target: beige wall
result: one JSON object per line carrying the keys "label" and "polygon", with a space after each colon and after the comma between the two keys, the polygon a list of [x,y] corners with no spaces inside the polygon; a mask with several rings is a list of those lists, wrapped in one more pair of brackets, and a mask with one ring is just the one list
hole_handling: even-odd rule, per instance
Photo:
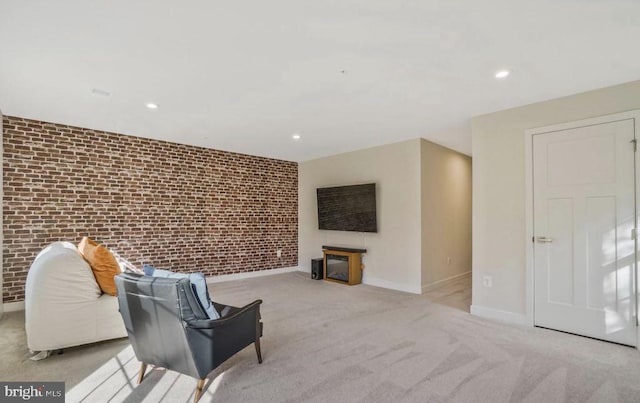
{"label": "beige wall", "polygon": [[[3,274],[4,270],[3,247],[3,240],[4,236],[3,231],[3,225],[0,225],[0,290],[3,290]],[[0,110],[0,156],[4,155],[3,154],[3,115]],[[3,315],[4,309],[3,299],[3,295],[0,295],[0,319]],[[0,185],[0,200],[3,200],[4,197],[3,192],[3,181]],[[3,178],[3,164],[0,164],[0,178]],[[0,211],[0,223],[4,222],[3,221],[3,211]]]}
{"label": "beige wall", "polygon": [[[525,248],[527,236],[525,230],[525,161],[524,134],[527,129],[584,119],[636,109],[640,109],[640,80],[625,84],[477,117],[472,120],[473,174],[473,300],[472,312],[495,315],[516,320],[525,315]],[[487,288],[482,286],[483,275],[492,275],[493,287]]]}
{"label": "beige wall", "polygon": [[471,189],[472,185],[471,170],[471,158],[467,156],[423,139],[421,139],[421,184],[422,266],[422,287],[425,288],[448,279],[467,273],[471,270]]}
{"label": "beige wall", "polygon": [[[399,143],[362,150],[299,163],[299,267],[309,272],[312,258],[322,257],[321,245],[331,245],[367,248],[367,253],[363,255],[365,267],[363,274],[363,283],[417,293],[421,292],[421,286],[420,161],[420,139],[415,139]],[[316,198],[316,187],[358,184],[376,182],[378,233],[360,233],[318,230]]]}

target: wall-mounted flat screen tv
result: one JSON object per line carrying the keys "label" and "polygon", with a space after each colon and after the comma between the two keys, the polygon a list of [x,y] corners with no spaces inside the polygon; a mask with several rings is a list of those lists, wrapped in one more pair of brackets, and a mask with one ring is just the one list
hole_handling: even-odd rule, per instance
{"label": "wall-mounted flat screen tv", "polygon": [[335,187],[317,188],[318,225],[320,230],[354,231],[359,232],[377,232],[376,195],[376,188],[375,183],[367,184]]}

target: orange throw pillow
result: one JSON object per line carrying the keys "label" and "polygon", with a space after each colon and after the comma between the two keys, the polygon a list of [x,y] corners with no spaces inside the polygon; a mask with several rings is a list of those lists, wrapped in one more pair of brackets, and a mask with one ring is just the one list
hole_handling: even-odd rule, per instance
{"label": "orange throw pillow", "polygon": [[116,296],[117,293],[115,283],[114,276],[120,273],[120,268],[113,254],[107,248],[84,236],[77,248],[91,267],[97,282],[101,290],[109,295]]}

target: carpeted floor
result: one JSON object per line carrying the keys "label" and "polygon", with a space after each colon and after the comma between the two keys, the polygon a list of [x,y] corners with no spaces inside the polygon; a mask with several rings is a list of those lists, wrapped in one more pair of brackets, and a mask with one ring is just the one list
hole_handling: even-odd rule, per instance
{"label": "carpeted floor", "polygon": [[[542,329],[506,325],[473,317],[463,310],[470,293],[461,284],[426,296],[413,295],[362,285],[351,287],[310,279],[299,272],[210,285],[213,300],[239,305],[261,297],[264,328],[262,343],[264,362],[258,365],[253,347],[245,349],[211,374],[201,402],[580,402],[640,402],[640,353],[631,348]],[[71,349],[40,362],[29,362],[23,327],[23,313],[8,313],[0,322],[0,380],[66,380],[67,402],[191,402],[196,383],[193,379],[160,369],[152,370],[140,386],[134,383],[139,365],[125,339]]]}

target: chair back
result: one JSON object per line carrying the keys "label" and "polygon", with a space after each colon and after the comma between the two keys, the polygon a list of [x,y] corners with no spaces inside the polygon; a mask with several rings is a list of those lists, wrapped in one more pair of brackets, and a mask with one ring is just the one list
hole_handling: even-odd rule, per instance
{"label": "chair back", "polygon": [[185,323],[195,320],[208,318],[196,301],[189,279],[159,278],[130,273],[122,273],[115,277],[120,311],[131,343],[137,359],[144,363],[159,366],[191,376],[200,378],[186,334]]}

